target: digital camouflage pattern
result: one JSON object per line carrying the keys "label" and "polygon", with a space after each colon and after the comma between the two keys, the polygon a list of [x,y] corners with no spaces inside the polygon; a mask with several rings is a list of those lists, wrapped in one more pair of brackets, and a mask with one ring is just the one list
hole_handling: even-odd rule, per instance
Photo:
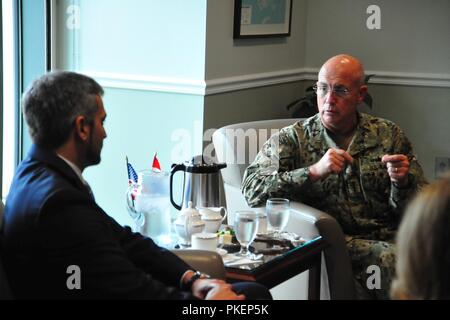
{"label": "digital camouflage pattern", "polygon": [[[350,237],[346,237],[346,242],[352,264],[353,273],[355,278],[355,285],[358,299],[389,299],[389,293],[392,280],[395,276],[395,246],[392,242],[363,239],[357,239]],[[368,266],[379,266],[380,275],[380,289],[368,289],[367,282],[369,277],[371,277],[374,273],[368,271]],[[373,284],[372,278],[368,281]]]}
{"label": "digital camouflage pattern", "polygon": [[[413,152],[411,144],[399,127],[390,121],[358,112],[358,123],[354,138],[347,151],[354,159],[353,164],[349,164],[341,174],[333,174],[322,180],[312,183],[308,177],[308,167],[318,162],[329,148],[338,148],[321,123],[319,114],[282,129],[266,142],[254,161],[247,169],[244,175],[242,191],[249,205],[253,207],[264,204],[269,197],[283,197],[302,202],[326,212],[336,218],[346,235],[351,236],[348,247],[354,261],[361,260],[354,254],[372,258],[365,262],[378,265],[383,269],[378,263],[386,263],[389,276],[394,273],[395,257],[392,243],[401,218],[401,214],[408,199],[426,183],[422,170]],[[398,189],[390,180],[386,166],[380,160],[384,154],[403,154],[408,157],[410,164],[408,188]],[[370,241],[363,245],[362,239],[381,241],[385,242],[386,250],[391,252],[389,259],[380,259],[381,250],[375,250],[376,246]],[[358,268],[353,264],[355,274]],[[361,251],[354,247],[362,246]],[[378,252],[369,252],[373,249]]]}

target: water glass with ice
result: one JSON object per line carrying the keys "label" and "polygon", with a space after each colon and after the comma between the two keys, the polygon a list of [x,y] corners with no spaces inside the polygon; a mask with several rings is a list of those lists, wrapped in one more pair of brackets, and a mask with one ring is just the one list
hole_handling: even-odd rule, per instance
{"label": "water glass with ice", "polygon": [[281,198],[269,198],[266,203],[266,210],[268,221],[270,225],[274,231],[274,236],[279,237],[281,233],[287,225],[289,219],[290,211],[290,203],[289,199]]}
{"label": "water glass with ice", "polygon": [[237,239],[241,246],[241,251],[237,254],[240,256],[244,256],[252,259],[254,256],[249,250],[249,246],[254,240],[256,236],[258,228],[259,220],[259,214],[254,211],[246,210],[248,211],[236,211],[234,217],[234,222],[235,234]]}

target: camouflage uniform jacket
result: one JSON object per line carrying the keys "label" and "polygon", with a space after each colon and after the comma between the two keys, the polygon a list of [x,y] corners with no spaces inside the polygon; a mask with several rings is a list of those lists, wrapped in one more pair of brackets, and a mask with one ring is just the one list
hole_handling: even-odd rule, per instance
{"label": "camouflage uniform jacket", "polygon": [[[322,124],[318,114],[282,129],[266,142],[254,161],[246,170],[243,180],[243,193],[249,205],[253,207],[264,204],[268,197],[284,197],[305,203],[328,213],[336,218],[342,227],[345,234],[365,239],[392,240],[400,219],[400,215],[407,200],[418,188],[427,183],[423,175],[422,169],[413,153],[411,144],[399,127],[390,121],[358,112],[358,124],[354,138],[347,151],[354,159],[353,164],[349,164],[341,174],[333,174],[314,183],[309,180],[307,168],[320,160],[329,148],[338,148]],[[390,181],[385,164],[381,163],[381,157],[386,154],[405,154],[410,162],[409,183],[406,188],[399,189]]]}

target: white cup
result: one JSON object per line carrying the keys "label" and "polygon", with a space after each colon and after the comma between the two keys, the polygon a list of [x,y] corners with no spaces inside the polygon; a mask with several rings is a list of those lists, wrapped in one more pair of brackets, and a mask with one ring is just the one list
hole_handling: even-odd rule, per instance
{"label": "white cup", "polygon": [[216,233],[196,233],[192,235],[191,242],[191,248],[194,249],[212,251],[216,252],[218,241],[218,237]]}
{"label": "white cup", "polygon": [[227,216],[227,210],[223,207],[202,207],[204,208],[199,208],[199,211],[201,215],[201,219],[205,222],[205,227],[204,232],[211,233],[215,233],[219,230],[222,223],[225,219]]}
{"label": "white cup", "polygon": [[214,220],[203,220],[205,224],[205,228],[204,231],[210,233],[217,233],[220,228],[222,221],[221,219],[218,219]]}

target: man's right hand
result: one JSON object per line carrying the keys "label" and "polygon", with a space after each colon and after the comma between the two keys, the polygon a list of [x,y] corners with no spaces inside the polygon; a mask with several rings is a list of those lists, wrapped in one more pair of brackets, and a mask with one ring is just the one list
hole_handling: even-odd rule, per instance
{"label": "man's right hand", "polygon": [[339,149],[330,148],[322,158],[315,164],[310,167],[310,175],[309,177],[312,182],[316,182],[317,181],[325,178],[331,174],[338,174],[343,171],[348,163],[353,163],[353,158],[345,150]]}
{"label": "man's right hand", "polygon": [[195,296],[201,299],[210,300],[245,300],[245,296],[241,294],[242,295],[237,295],[232,289],[231,285],[222,280],[214,279],[199,279],[194,282],[192,290]]}

